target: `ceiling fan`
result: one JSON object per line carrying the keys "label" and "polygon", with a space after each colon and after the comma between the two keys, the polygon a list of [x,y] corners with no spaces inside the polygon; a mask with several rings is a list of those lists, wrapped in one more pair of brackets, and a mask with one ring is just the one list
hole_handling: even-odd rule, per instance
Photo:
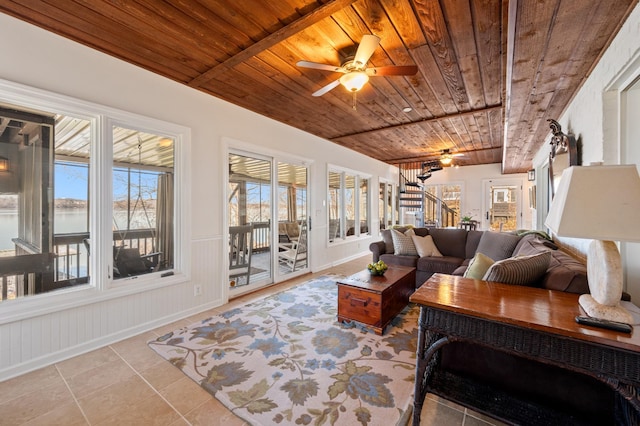
{"label": "ceiling fan", "polygon": [[454,157],[464,156],[464,154],[460,153],[451,153],[450,149],[443,149],[441,153],[439,159],[439,160],[443,165],[447,166],[451,164],[453,160]]}
{"label": "ceiling fan", "polygon": [[360,90],[368,81],[370,76],[396,76],[413,75],[417,73],[418,67],[414,65],[399,66],[367,67],[367,63],[380,43],[380,38],[374,35],[364,35],[354,55],[347,57],[340,66],[319,63],[307,61],[298,61],[296,66],[341,73],[344,75],[313,93],[312,96],[318,97],[323,95],[341,84],[349,91],[354,93]]}

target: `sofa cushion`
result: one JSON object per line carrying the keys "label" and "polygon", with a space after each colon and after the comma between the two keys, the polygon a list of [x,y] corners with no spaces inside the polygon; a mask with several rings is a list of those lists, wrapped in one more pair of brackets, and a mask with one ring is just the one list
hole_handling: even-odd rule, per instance
{"label": "sofa cushion", "polygon": [[483,280],[517,285],[528,286],[536,284],[545,273],[549,265],[551,254],[548,250],[529,256],[519,256],[498,261],[491,265],[485,274]]}
{"label": "sofa cushion", "polygon": [[512,256],[514,249],[520,240],[519,236],[513,234],[489,231],[485,231],[480,239],[477,249],[477,252],[481,252],[496,261],[504,260]]}
{"label": "sofa cushion", "polygon": [[478,246],[481,238],[485,231],[471,230],[467,233],[465,252],[465,259],[472,259],[477,251]]}
{"label": "sofa cushion", "polygon": [[589,293],[589,289],[587,277],[587,270],[586,266],[583,262],[560,250],[554,250],[549,252],[551,253],[551,257],[548,268],[541,282],[541,286],[546,289],[564,291],[579,294],[585,294]]}
{"label": "sofa cushion", "polygon": [[429,229],[427,228],[423,228],[417,227],[419,228],[413,228],[415,235],[423,237],[427,235],[429,235]]}
{"label": "sofa cushion", "polygon": [[491,266],[495,263],[494,260],[478,251],[470,262],[463,276],[467,278],[471,278],[481,280],[485,275],[490,266]]}
{"label": "sofa cushion", "polygon": [[521,236],[520,240],[514,249],[512,256],[527,255],[542,251],[549,249],[557,250],[558,246],[551,241],[544,238],[534,233],[529,233]]}
{"label": "sofa cushion", "polygon": [[463,264],[455,269],[450,275],[459,276],[463,276],[466,271],[467,267],[468,266]]}
{"label": "sofa cushion", "polygon": [[467,234],[468,230],[460,229],[434,228],[429,230],[429,234],[432,235],[434,243],[443,256],[449,256],[464,259],[466,256],[465,249]]}
{"label": "sofa cushion", "polygon": [[545,251],[549,251],[552,249],[546,246],[539,241],[535,238],[531,238],[531,236],[524,236],[521,240],[517,245],[513,253],[513,257],[517,256],[530,255],[539,253]]}
{"label": "sofa cushion", "polygon": [[437,257],[442,257],[442,255],[439,251],[435,244],[431,235],[427,235],[423,237],[416,235],[411,236],[413,242],[420,257],[426,256]]}
{"label": "sofa cushion", "polygon": [[394,250],[394,255],[418,255],[418,253],[412,239],[413,231],[409,230],[404,234],[392,228],[391,233],[393,242]]}
{"label": "sofa cushion", "polygon": [[383,254],[378,258],[388,265],[394,265],[412,267],[416,267],[417,261],[420,258],[417,256],[399,256],[392,254]]}
{"label": "sofa cushion", "polygon": [[394,251],[393,242],[391,235],[391,231],[390,229],[386,229],[381,231],[381,235],[384,243],[385,248],[384,253],[391,253],[391,255]]}
{"label": "sofa cushion", "polygon": [[423,271],[428,271],[432,273],[436,273],[451,274],[462,264],[463,259],[449,256],[445,256],[441,257],[420,257],[417,262],[416,269]]}

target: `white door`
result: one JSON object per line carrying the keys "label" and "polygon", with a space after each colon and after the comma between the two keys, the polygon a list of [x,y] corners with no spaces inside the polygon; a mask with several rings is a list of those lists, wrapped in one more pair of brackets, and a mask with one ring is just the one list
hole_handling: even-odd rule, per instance
{"label": "white door", "polygon": [[520,228],[522,219],[522,181],[517,179],[494,179],[483,182],[483,191],[485,195],[483,199],[483,206],[484,214],[482,220],[482,229],[496,231],[512,231]]}

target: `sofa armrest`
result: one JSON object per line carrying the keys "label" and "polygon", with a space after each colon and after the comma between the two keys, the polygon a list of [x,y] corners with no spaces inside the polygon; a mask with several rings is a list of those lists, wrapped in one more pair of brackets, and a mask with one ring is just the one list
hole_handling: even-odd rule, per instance
{"label": "sofa armrest", "polygon": [[376,242],[372,242],[369,247],[369,248],[373,255],[373,262],[377,262],[379,259],[381,254],[385,254],[386,250],[385,244],[384,241],[378,241]]}

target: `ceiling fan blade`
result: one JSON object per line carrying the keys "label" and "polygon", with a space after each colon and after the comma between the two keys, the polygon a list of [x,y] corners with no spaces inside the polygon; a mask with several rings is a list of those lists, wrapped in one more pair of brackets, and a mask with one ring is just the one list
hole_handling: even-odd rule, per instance
{"label": "ceiling fan blade", "polygon": [[300,67],[304,67],[309,68],[329,71],[336,72],[340,72],[344,73],[347,71],[343,68],[338,66],[307,61],[299,61],[296,65]]}
{"label": "ceiling fan blade", "polygon": [[338,86],[340,84],[340,80],[338,79],[330,83],[313,93],[312,96],[317,97],[321,96]]}
{"label": "ceiling fan blade", "polygon": [[371,76],[394,76],[411,75],[415,75],[418,71],[418,67],[414,65],[405,65],[403,66],[387,66],[372,68],[368,68],[366,71],[367,74]]}
{"label": "ceiling fan blade", "polygon": [[359,45],[353,60],[354,64],[359,67],[363,67],[368,61],[373,54],[375,50],[380,44],[380,38],[374,35],[368,34],[369,35],[364,35]]}

